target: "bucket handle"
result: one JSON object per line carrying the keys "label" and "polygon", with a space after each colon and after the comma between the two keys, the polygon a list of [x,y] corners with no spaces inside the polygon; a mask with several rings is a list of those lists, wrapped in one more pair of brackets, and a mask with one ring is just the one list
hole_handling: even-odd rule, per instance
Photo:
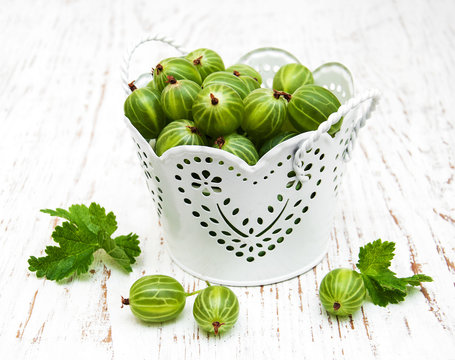
{"label": "bucket handle", "polygon": [[343,117],[349,113],[353,109],[362,103],[371,100],[371,102],[367,110],[363,112],[362,116],[356,120],[352,130],[350,139],[343,153],[343,161],[347,162],[351,159],[351,155],[356,137],[360,128],[364,126],[366,122],[370,117],[376,106],[380,96],[380,92],[376,89],[371,89],[349,100],[344,104],[339,107],[338,111],[331,114],[326,121],[320,124],[318,128],[310,137],[306,139],[295,153],[293,166],[297,179],[303,183],[307,182],[310,178],[310,176],[304,168],[303,161],[305,153],[311,150],[315,141],[319,139],[321,135],[328,132],[332,125],[337,123]]}
{"label": "bucket handle", "polygon": [[139,41],[129,48],[130,50],[125,54],[121,68],[121,76],[122,86],[127,96],[132,92],[129,86],[130,78],[130,66],[132,58],[135,52],[139,47],[145,43],[150,42],[155,42],[153,41],[164,43],[169,45],[173,47],[181,53],[183,54],[182,46],[178,45],[174,41],[167,38],[159,35],[153,36],[148,36]]}

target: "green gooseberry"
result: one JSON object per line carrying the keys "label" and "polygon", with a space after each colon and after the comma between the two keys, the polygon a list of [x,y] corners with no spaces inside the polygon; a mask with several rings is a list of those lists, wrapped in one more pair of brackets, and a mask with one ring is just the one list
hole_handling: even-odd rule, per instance
{"label": "green gooseberry", "polygon": [[200,292],[196,298],[193,307],[193,315],[200,328],[205,331],[216,335],[225,333],[231,329],[237,321],[239,313],[239,303],[237,298],[233,291],[226,287],[222,286],[209,286]]}
{"label": "green gooseberry", "polygon": [[361,275],[357,272],[353,270],[344,268],[340,268],[331,271],[325,276],[321,282],[319,290],[319,296],[322,304],[328,313],[335,315],[344,316],[353,314],[360,309],[366,295],[366,289]]}
{"label": "green gooseberry", "polygon": [[223,61],[219,54],[212,50],[205,48],[201,48],[193,51],[188,54],[185,58],[192,62],[200,74],[203,82],[206,77],[212,73],[225,70],[225,66]]}
{"label": "green gooseberry", "polygon": [[298,63],[291,63],[285,65],[281,67],[275,75],[273,79],[273,89],[286,92],[292,94],[297,90],[300,86],[314,83],[313,75],[309,69],[303,65]]}
{"label": "green gooseberry", "polygon": [[251,140],[244,136],[234,132],[228,135],[219,137],[214,141],[213,147],[229,152],[235,155],[243,160],[251,166],[256,164],[259,158],[257,151],[254,145]]}

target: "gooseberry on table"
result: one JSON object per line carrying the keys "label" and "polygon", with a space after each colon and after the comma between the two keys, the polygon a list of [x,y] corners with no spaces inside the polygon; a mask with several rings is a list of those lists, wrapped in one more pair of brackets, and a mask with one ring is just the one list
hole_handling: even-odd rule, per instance
{"label": "gooseberry on table", "polygon": [[231,329],[237,321],[239,313],[239,303],[237,298],[233,291],[226,287],[222,286],[209,286],[201,291],[195,299],[193,307],[193,315],[200,328],[205,331],[216,335],[224,333]]}
{"label": "gooseberry on table", "polygon": [[339,268],[329,272],[323,279],[320,285],[319,292],[320,300],[327,312],[334,315],[345,316],[352,314],[359,310],[363,302],[366,295],[366,289],[361,275],[354,270],[343,268]]}
{"label": "gooseberry on table", "polygon": [[187,293],[179,282],[173,278],[165,275],[150,275],[139,278],[131,287],[129,293],[129,298],[126,299],[122,297],[122,305],[129,305],[132,312],[137,318],[145,322],[162,322],[171,320],[177,317],[184,309],[186,302],[186,297],[191,295]]}

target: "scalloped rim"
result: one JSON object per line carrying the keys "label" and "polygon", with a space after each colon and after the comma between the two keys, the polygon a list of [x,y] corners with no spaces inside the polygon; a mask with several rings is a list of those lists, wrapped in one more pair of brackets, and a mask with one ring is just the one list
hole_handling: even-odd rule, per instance
{"label": "scalloped rim", "polygon": [[351,72],[346,66],[341,63],[337,62],[328,62],[323,64],[322,64],[312,71],[314,78],[314,73],[321,71],[322,68],[326,66],[337,66],[343,69],[351,79],[350,84],[351,88],[352,87],[351,91],[352,95],[351,97],[354,97],[355,95],[354,77],[353,76]]}
{"label": "scalloped rim", "polygon": [[[315,131],[309,131],[297,135],[281,143],[274,147],[261,157],[257,163],[252,166],[248,165],[245,161],[234,155],[226,151],[208,146],[194,145],[182,145],[174,147],[164,152],[161,156],[157,156],[155,152],[148,142],[144,138],[144,141],[149,145],[154,161],[158,161],[163,164],[174,159],[179,159],[188,156],[201,156],[201,152],[206,156],[211,156],[219,160],[223,159],[236,164],[239,168],[247,173],[252,174],[259,171],[269,163],[270,159],[274,158],[276,154],[283,151],[283,148],[295,148],[296,146],[300,147],[306,139],[310,137]],[[137,130],[125,115],[124,119],[131,131],[132,131],[138,136],[142,137]],[[331,135],[325,134],[321,134],[328,139],[332,139]]]}
{"label": "scalloped rim", "polygon": [[[290,148],[300,142],[299,146],[315,132],[313,131],[308,131],[297,135],[279,144],[270,150],[260,158],[256,164],[252,166],[248,165],[245,161],[234,155],[228,152],[208,146],[190,145],[182,145],[174,147],[168,150],[159,157],[156,154],[152,146],[148,143],[131,123],[125,115],[124,119],[129,127],[137,136],[142,137],[149,146],[155,161],[159,161],[164,164],[172,159],[179,158],[191,154],[195,156],[201,153],[219,158],[224,158],[236,164],[239,168],[248,173],[252,174],[264,167],[271,158],[275,156],[277,152],[281,152],[283,148]],[[275,51],[283,53],[299,62],[295,56],[283,49],[272,47],[265,47],[252,50],[241,57],[238,61],[239,62],[256,52],[265,51]],[[335,65],[341,67],[349,76],[351,80],[352,89],[354,97],[354,83],[352,74],[346,66],[337,62],[327,62],[317,67],[313,73],[328,65]],[[331,136],[326,133],[321,135],[331,139]]]}

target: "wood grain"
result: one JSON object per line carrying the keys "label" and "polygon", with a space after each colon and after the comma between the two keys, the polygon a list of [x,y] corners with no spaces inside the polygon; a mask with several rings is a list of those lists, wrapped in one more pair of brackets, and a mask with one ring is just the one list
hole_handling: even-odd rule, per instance
{"label": "wood grain", "polygon": [[[175,0],[160,2],[108,0],[24,1],[3,0],[0,16],[2,53],[0,60],[0,238],[2,246],[0,266],[0,359],[96,358],[103,359],[257,359],[309,359],[422,358],[455,359],[455,206],[455,137],[453,97],[455,84],[452,68],[455,60],[455,26],[452,21],[455,5],[454,1],[291,1],[284,3],[257,0],[220,2],[206,1],[179,2]],[[342,184],[328,255],[312,271],[277,285],[233,289],[241,301],[240,319],[231,332],[220,339],[200,332],[191,315],[192,297],[179,318],[166,324],[148,325],[140,323],[119,301],[134,281],[142,275],[160,273],[176,277],[189,292],[203,287],[205,283],[183,272],[170,259],[165,249],[163,233],[136,158],[134,147],[122,121],[123,94],[120,85],[119,63],[128,45],[146,33],[162,33],[192,49],[203,46],[217,50],[229,64],[254,47],[273,46],[289,50],[312,69],[329,60],[345,63],[354,74],[357,91],[376,86],[384,95],[374,117],[362,132]],[[126,274],[98,252],[89,274],[58,283],[37,278],[27,270],[27,257],[42,254],[58,221],[38,211],[42,208],[66,207],[95,200],[117,215],[119,233],[138,232],[143,252],[131,274]],[[345,319],[328,316],[318,300],[318,286],[326,272],[338,267],[355,268],[359,246],[378,238],[396,242],[396,255],[391,268],[403,277],[423,271],[436,279],[410,292],[405,303],[381,308],[366,301],[361,311]],[[167,50],[157,50],[153,59],[144,55],[133,68],[135,75],[148,70]]]}

